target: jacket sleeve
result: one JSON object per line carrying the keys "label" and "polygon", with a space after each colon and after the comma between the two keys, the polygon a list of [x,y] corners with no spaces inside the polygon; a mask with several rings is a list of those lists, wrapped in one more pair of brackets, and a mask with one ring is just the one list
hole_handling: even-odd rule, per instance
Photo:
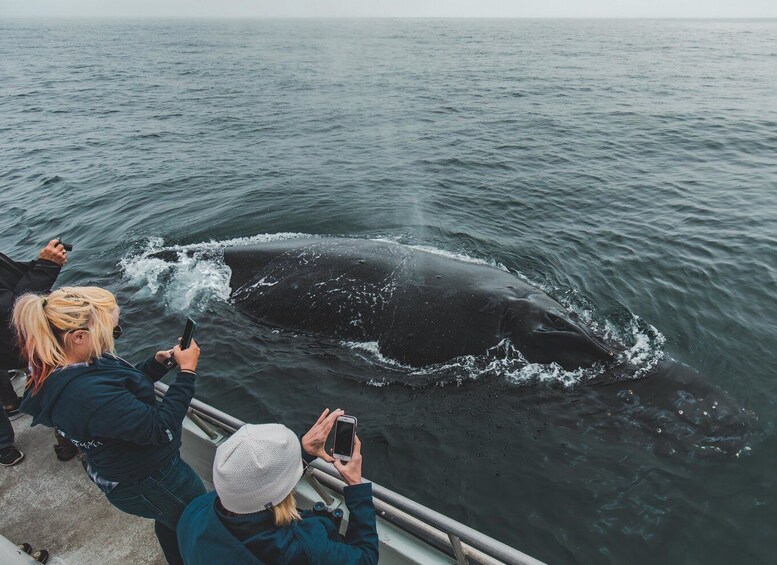
{"label": "jacket sleeve", "polygon": [[4,322],[10,319],[10,314],[11,314],[16,296],[13,290],[2,288],[4,289],[0,289],[0,313],[2,313],[3,319]]}
{"label": "jacket sleeve", "polygon": [[162,402],[152,406],[142,401],[129,390],[125,390],[94,412],[90,418],[88,425],[89,430],[94,436],[117,439],[140,445],[165,445],[180,437],[182,424],[195,390],[195,373],[179,372],[176,379],[170,386]]}
{"label": "jacket sleeve", "polygon": [[[323,549],[321,563],[335,563],[359,565],[374,565],[378,563],[379,549],[379,540],[376,528],[376,520],[371,483],[363,483],[358,485],[348,486],[344,488],[345,503],[349,511],[349,521],[344,543],[337,541],[329,541]],[[317,547],[312,550],[318,554]]]}
{"label": "jacket sleeve", "polygon": [[53,262],[43,259],[38,259],[25,265],[26,268],[24,273],[17,283],[13,293],[17,296],[27,292],[46,292],[50,291],[60,272],[61,267]]}
{"label": "jacket sleeve", "polygon": [[29,292],[49,292],[59,273],[61,268],[53,262],[41,259],[28,263],[14,263],[23,273],[20,279],[15,282],[9,281],[9,286],[0,289],[0,311],[2,315],[2,322],[4,326],[9,321],[15,300],[22,294]]}
{"label": "jacket sleeve", "polygon": [[136,365],[135,368],[142,372],[154,382],[158,381],[167,374],[168,368],[156,361],[155,356],[154,356]]}

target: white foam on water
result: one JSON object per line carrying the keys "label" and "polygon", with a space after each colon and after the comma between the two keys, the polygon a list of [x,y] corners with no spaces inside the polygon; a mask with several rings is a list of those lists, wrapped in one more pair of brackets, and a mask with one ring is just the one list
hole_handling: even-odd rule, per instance
{"label": "white foam on water", "polygon": [[448,258],[468,263],[494,267],[509,273],[507,268],[502,264],[495,261],[490,261],[480,258],[473,257],[467,254],[441,249],[433,246],[414,244],[403,244],[398,241],[398,237],[394,239],[385,237],[370,238],[373,241],[402,245],[413,249]]}
{"label": "white foam on water", "polygon": [[745,446],[734,455],[738,458],[743,455],[747,456],[751,454],[752,450],[750,446]]}
{"label": "white foam on water", "polygon": [[231,270],[224,264],[219,255],[215,254],[210,249],[197,252],[189,256],[184,249],[179,248],[177,261],[169,262],[151,255],[156,252],[171,248],[162,247],[161,240],[153,239],[141,254],[123,258],[120,263],[124,277],[129,283],[140,287],[153,295],[161,298],[166,307],[175,312],[182,312],[194,309],[202,310],[211,301],[225,301],[229,298]]}
{"label": "white foam on water", "polygon": [[254,288],[262,286],[263,287],[270,287],[276,285],[280,281],[269,281],[268,282],[267,277],[263,277],[263,278],[259,280],[251,286]]}
{"label": "white foam on water", "polygon": [[[230,295],[230,286],[231,270],[223,261],[223,251],[224,247],[251,245],[273,241],[317,237],[309,234],[285,232],[272,234],[258,234],[253,236],[203,242],[184,245],[173,245],[165,246],[163,239],[155,237],[150,238],[140,253],[130,255],[122,259],[119,265],[127,282],[139,286],[155,296],[159,297],[170,310],[180,312],[196,309],[202,309],[211,301],[227,301]],[[177,252],[177,260],[172,262],[152,256],[160,251],[170,251]]]}
{"label": "white foam on water", "polygon": [[513,384],[526,385],[532,385],[538,383],[552,385],[559,385],[565,388],[571,388],[584,382],[588,377],[586,369],[578,369],[574,371],[568,371],[556,363],[546,365],[531,363],[516,370],[510,371],[505,373],[505,379]]}
{"label": "white foam on water", "polygon": [[[453,383],[461,386],[464,382],[478,380],[487,376],[499,376],[516,385],[527,386],[540,383],[553,386],[572,387],[600,374],[605,370],[604,366],[567,371],[557,364],[544,365],[528,363],[521,353],[506,339],[481,356],[468,355],[453,359],[448,362],[417,368],[405,365],[382,354],[378,342],[357,342],[347,341],[340,344],[366,355],[369,360],[402,372],[408,378],[396,379],[411,384],[416,380],[421,384],[435,383],[440,386]],[[385,379],[369,381],[370,386],[385,386],[391,383]]]}
{"label": "white foam on water", "polygon": [[163,241],[159,238],[151,238],[148,242],[145,250],[139,255],[132,255],[122,258],[119,264],[126,281],[134,284],[148,287],[152,294],[157,294],[160,287],[160,280],[164,272],[169,268],[170,264],[161,259],[153,258],[147,256],[151,253],[162,249]]}
{"label": "white foam on water", "polygon": [[372,379],[367,382],[368,387],[369,386],[375,387],[377,388],[381,388],[389,385],[391,383],[385,379]]}
{"label": "white foam on water", "polygon": [[628,360],[633,365],[639,367],[635,377],[643,376],[648,372],[654,368],[664,355],[663,347],[666,341],[665,336],[658,331],[654,326],[648,324],[646,329],[640,329],[640,319],[637,315],[632,315],[632,319],[627,329],[631,334],[634,344],[624,352]]}
{"label": "white foam on water", "polygon": [[[637,315],[630,313],[630,320],[625,324],[619,324],[608,318],[604,318],[600,323],[596,318],[596,313],[589,304],[583,304],[579,294],[576,290],[572,291],[558,300],[567,310],[576,314],[583,323],[592,329],[594,334],[607,343],[626,347],[622,354],[623,360],[635,369],[630,378],[640,378],[652,370],[664,356],[663,347],[666,341],[665,336],[655,327],[645,322]],[[551,291],[535,282],[529,281],[533,285],[538,286],[550,295]]]}
{"label": "white foam on water", "polygon": [[423,245],[410,245],[409,247],[417,250],[444,257],[468,263],[494,267],[506,271],[508,270],[501,264],[494,261],[488,261],[483,259],[477,258],[461,253],[444,250],[435,247]]}
{"label": "white foam on water", "polygon": [[[210,240],[206,242],[196,243],[184,245],[177,245],[169,246],[163,249],[177,251],[202,250],[220,250],[226,247],[240,246],[244,246],[275,241],[321,237],[316,235],[291,232],[283,232],[271,234],[261,234],[224,240]],[[155,250],[160,252],[161,248]]]}
{"label": "white foam on water", "polygon": [[412,370],[413,367],[405,365],[393,359],[386,357],[380,352],[379,345],[377,341],[364,342],[342,341],[341,345],[356,351],[366,353],[368,357],[384,365],[399,369]]}

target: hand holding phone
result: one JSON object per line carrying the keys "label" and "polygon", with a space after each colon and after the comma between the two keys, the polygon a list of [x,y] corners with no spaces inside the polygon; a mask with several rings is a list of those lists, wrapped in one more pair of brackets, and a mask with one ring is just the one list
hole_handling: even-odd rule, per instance
{"label": "hand holding phone", "polygon": [[345,463],[341,460],[335,460],[334,465],[336,469],[342,477],[345,482],[350,486],[362,483],[362,467],[361,442],[358,437],[354,435],[354,444],[352,453],[349,461]]}
{"label": "hand holding phone", "polygon": [[[196,324],[191,318],[187,318],[187,320],[180,342],[179,346],[175,346],[181,350],[185,350],[189,348],[193,339],[193,335]],[[168,369],[173,367],[174,365],[179,364],[175,356],[174,351],[164,364]],[[196,359],[194,362],[196,368]]]}
{"label": "hand holding phone", "polygon": [[301,439],[302,448],[308,454],[312,456],[321,458],[329,463],[333,463],[335,459],[327,453],[325,446],[336,419],[344,414],[344,410],[338,409],[331,412],[327,407],[321,414],[316,422],[310,429]]}
{"label": "hand holding phone", "polygon": [[173,349],[173,353],[176,363],[178,364],[181,371],[187,371],[196,372],[198,361],[200,354],[200,349],[197,345],[196,341],[192,340],[190,347],[184,350],[177,346]]}

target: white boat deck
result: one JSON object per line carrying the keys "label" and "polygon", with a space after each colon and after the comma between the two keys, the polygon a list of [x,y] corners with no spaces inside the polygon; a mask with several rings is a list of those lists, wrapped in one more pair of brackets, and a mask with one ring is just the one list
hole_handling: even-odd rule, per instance
{"label": "white boat deck", "polygon": [[13,422],[16,446],[25,454],[24,460],[12,467],[0,467],[0,534],[17,544],[27,542],[37,549],[47,549],[52,557],[50,563],[63,561],[70,565],[129,563],[141,565],[166,565],[153,530],[153,521],[122,513],[111,505],[100,490],[92,483],[77,457],[65,463],[57,460],[53,448],[55,441],[53,430],[42,426],[30,427],[31,417],[25,415]]}

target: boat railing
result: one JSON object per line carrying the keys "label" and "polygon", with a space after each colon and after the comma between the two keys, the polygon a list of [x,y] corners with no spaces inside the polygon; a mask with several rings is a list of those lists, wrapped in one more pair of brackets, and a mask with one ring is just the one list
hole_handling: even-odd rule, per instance
{"label": "boat railing", "polygon": [[[458,564],[477,563],[487,564],[504,563],[519,565],[544,565],[541,561],[436,511],[389,489],[373,482],[373,497],[378,517],[389,522],[456,559]],[[232,434],[246,423],[197,399],[192,399],[188,416],[211,440],[218,437],[211,425]],[[321,460],[316,460],[311,463],[304,477],[325,500],[329,496],[324,487],[341,495],[345,484],[333,466]],[[168,386],[160,382],[156,382],[157,396],[164,396]]]}

